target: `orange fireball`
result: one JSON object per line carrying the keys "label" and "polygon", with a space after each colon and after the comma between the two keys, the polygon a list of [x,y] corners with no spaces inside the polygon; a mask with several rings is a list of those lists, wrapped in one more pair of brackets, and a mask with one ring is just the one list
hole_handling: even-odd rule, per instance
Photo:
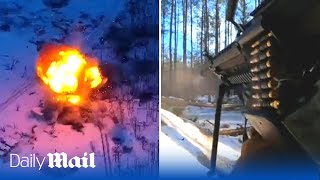
{"label": "orange fireball", "polygon": [[37,62],[36,70],[38,76],[42,81],[53,93],[56,100],[62,102],[68,102],[76,105],[81,103],[85,99],[86,99],[90,90],[97,87],[102,84],[102,82],[107,80],[107,78],[103,78],[95,60],[84,56],[78,49],[67,46],[57,45],[46,45],[40,52],[39,58]]}

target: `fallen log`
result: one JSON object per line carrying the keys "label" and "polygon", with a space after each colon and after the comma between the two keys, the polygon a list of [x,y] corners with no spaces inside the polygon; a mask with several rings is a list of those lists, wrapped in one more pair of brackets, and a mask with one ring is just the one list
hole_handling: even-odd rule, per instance
{"label": "fallen log", "polygon": [[236,136],[243,135],[244,131],[244,129],[242,126],[241,128],[233,129],[220,129],[219,134],[222,135]]}

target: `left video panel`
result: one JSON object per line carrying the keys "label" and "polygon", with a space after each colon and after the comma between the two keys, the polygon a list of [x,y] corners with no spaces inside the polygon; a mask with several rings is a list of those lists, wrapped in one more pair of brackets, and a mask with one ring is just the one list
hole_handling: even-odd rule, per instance
{"label": "left video panel", "polygon": [[12,178],[17,179],[67,179],[75,178],[80,179],[106,179],[110,177],[125,177],[132,178],[137,176],[157,178],[158,174],[159,162],[159,47],[159,2],[146,0],[96,0],[92,1],[62,0],[7,0],[0,2],[0,101],[0,177],[4,179]]}

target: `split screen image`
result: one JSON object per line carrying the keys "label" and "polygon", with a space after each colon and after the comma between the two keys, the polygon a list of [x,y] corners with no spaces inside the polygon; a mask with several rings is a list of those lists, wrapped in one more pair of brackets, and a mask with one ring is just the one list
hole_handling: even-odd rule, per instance
{"label": "split screen image", "polygon": [[319,135],[319,122],[320,36],[320,3],[312,0],[292,2],[288,0],[126,0],[2,0],[0,4],[0,177],[4,179],[106,179],[111,178],[182,179],[269,179],[274,178],[317,179],[319,175],[320,147],[317,142]]}

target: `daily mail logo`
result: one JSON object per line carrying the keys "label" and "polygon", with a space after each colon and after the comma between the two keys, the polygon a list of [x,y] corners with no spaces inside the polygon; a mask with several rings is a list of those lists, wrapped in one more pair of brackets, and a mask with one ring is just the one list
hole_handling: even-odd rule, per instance
{"label": "daily mail logo", "polygon": [[95,157],[94,153],[87,154],[87,152],[84,153],[83,157],[81,157],[75,156],[69,159],[67,154],[63,152],[59,153],[58,152],[54,153],[48,153],[47,155],[48,157],[38,157],[34,154],[30,154],[30,156],[29,157],[25,156],[21,157],[17,154],[10,154],[10,167],[13,168],[21,167],[24,168],[34,168],[38,167],[39,171],[43,167],[44,163],[46,160],[46,158],[48,158],[48,167],[51,168],[94,168],[96,167],[95,162]]}

